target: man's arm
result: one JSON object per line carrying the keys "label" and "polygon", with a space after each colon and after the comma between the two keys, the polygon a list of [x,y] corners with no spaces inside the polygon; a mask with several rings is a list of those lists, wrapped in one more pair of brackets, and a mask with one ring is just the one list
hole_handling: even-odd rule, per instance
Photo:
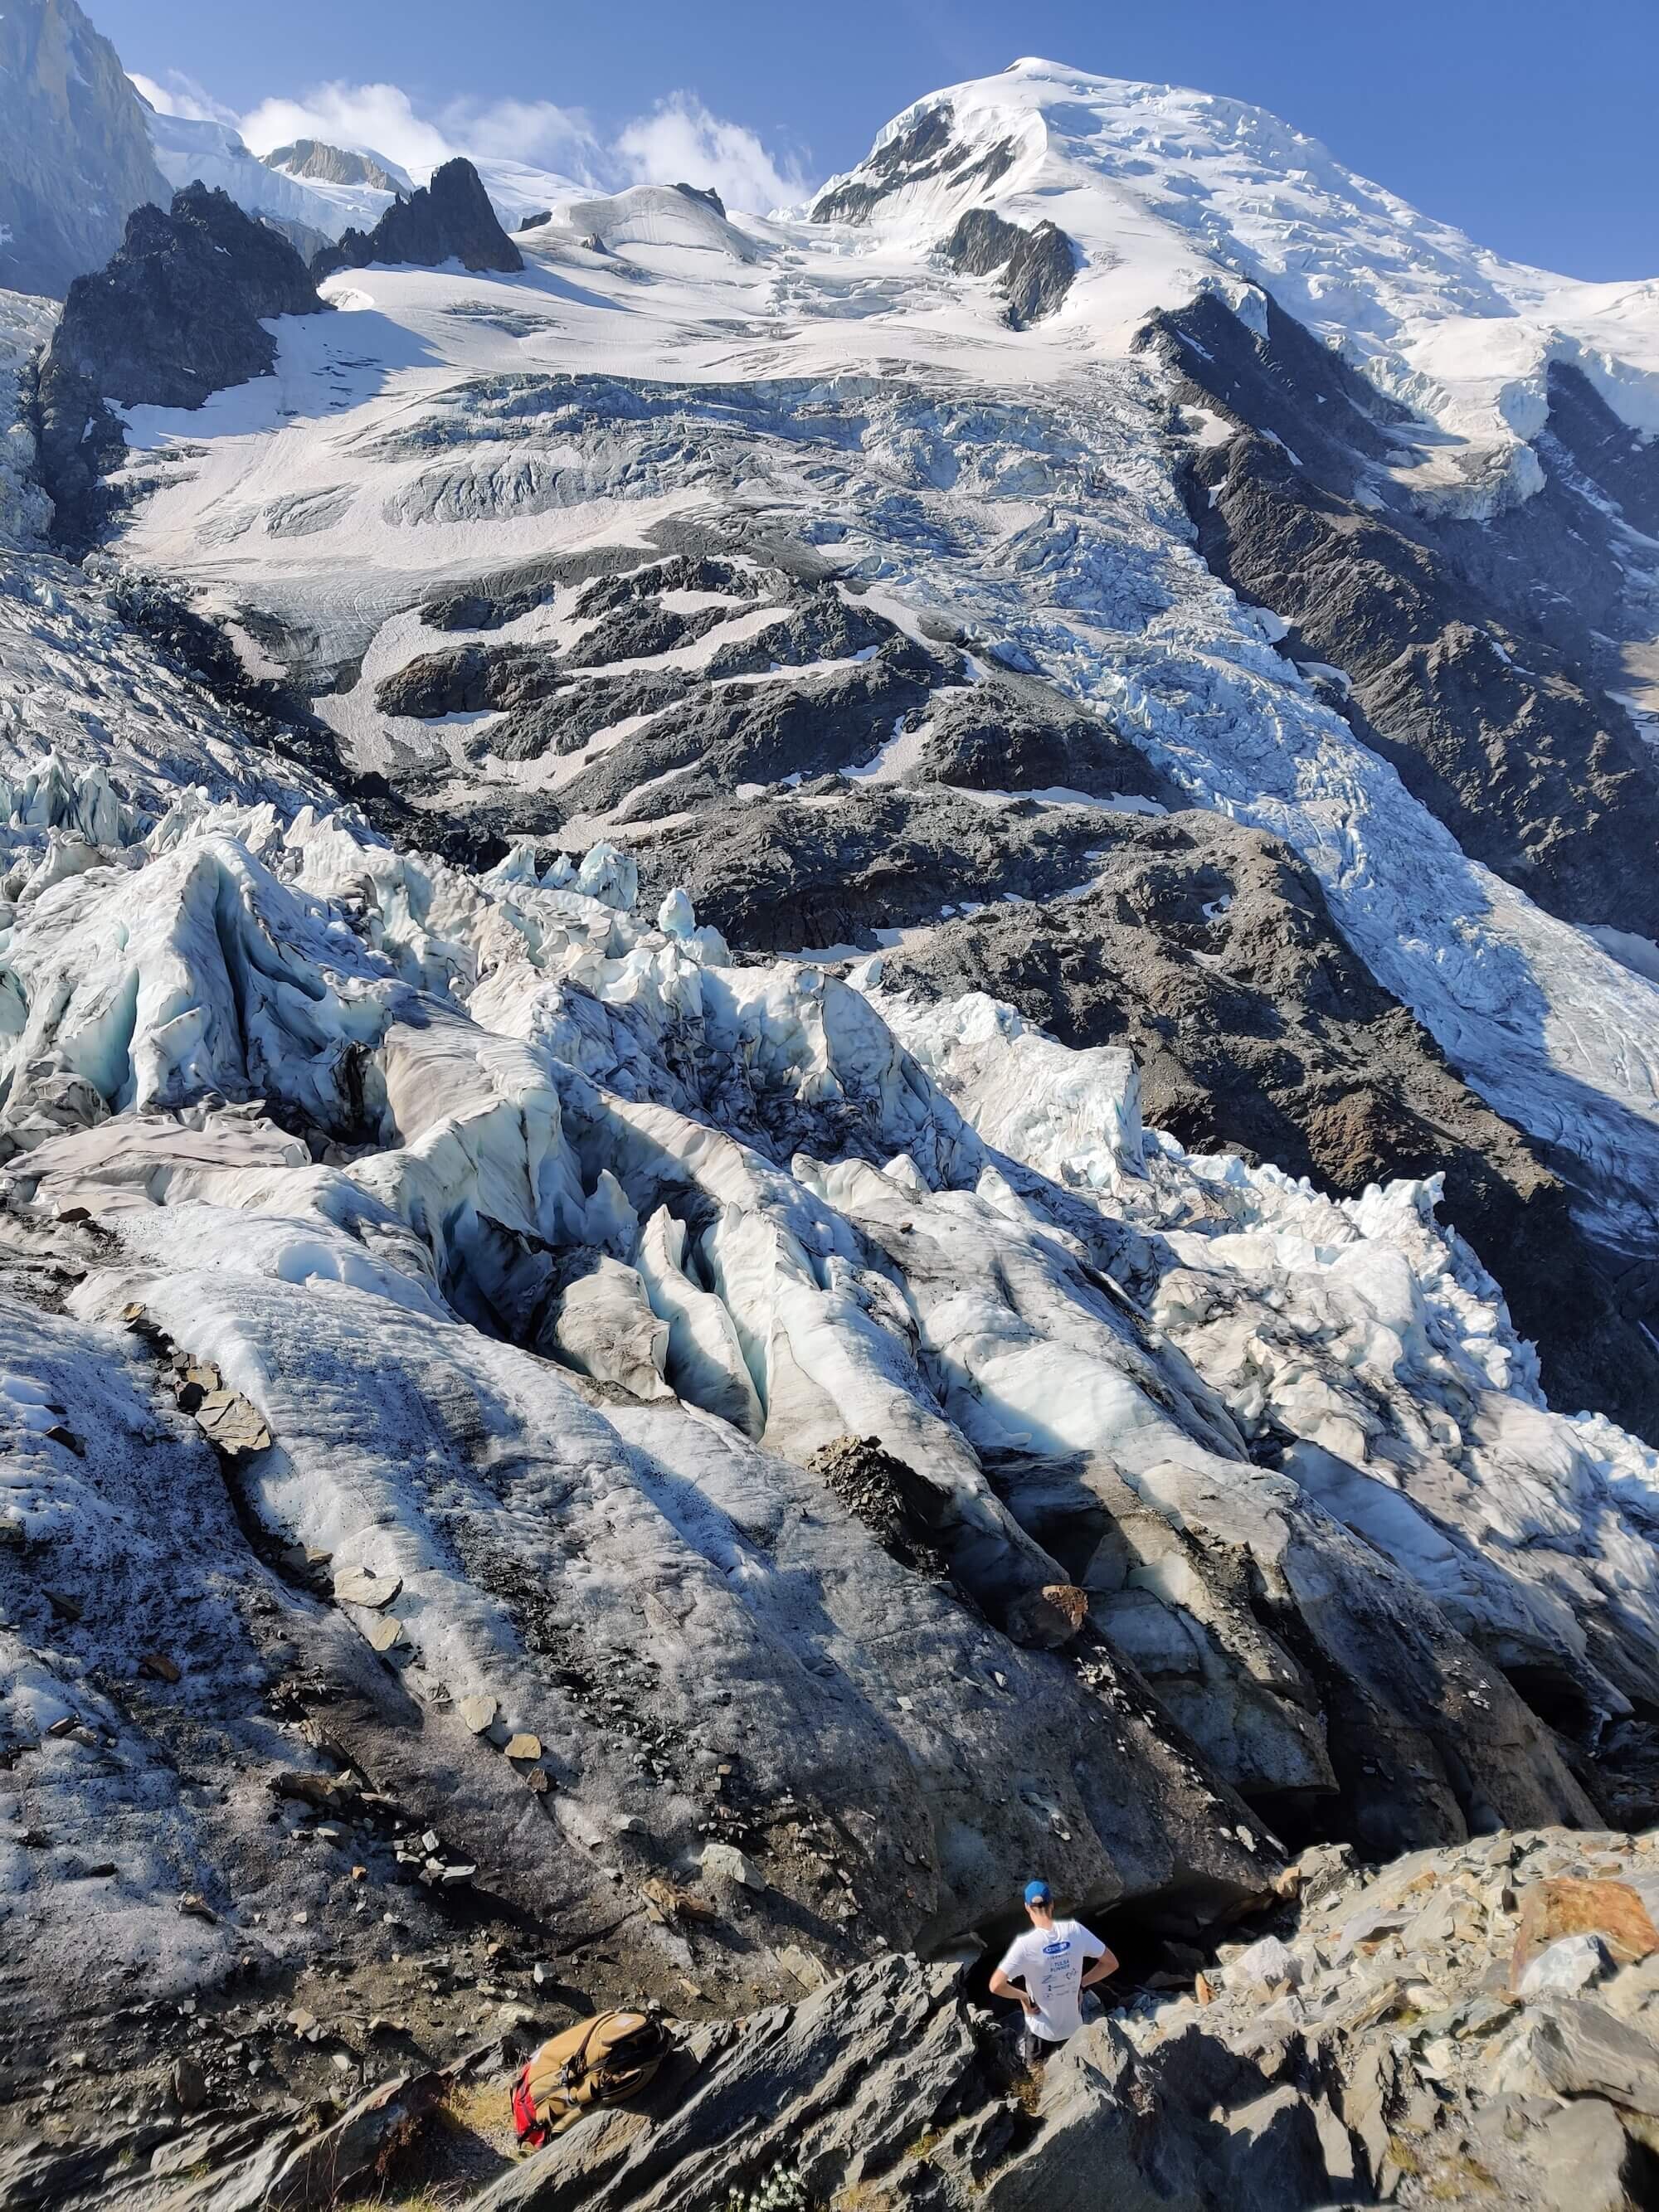
{"label": "man's arm", "polygon": [[1035,2001],[1027,1991],[1010,1980],[999,1967],[991,1975],[989,1987],[992,1994],[1006,2000],[1018,2002],[1027,2014],[1036,2010]]}
{"label": "man's arm", "polygon": [[[1079,1990],[1087,1989],[1098,1982],[1109,1978],[1117,1970],[1119,1962],[1115,1955],[1108,1948],[1088,1964],[1080,1978]],[[995,1987],[994,1976],[991,1986]]]}

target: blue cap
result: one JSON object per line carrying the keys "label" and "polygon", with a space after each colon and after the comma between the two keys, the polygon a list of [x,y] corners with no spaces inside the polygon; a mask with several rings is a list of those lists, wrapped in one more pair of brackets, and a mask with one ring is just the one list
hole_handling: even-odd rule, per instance
{"label": "blue cap", "polygon": [[1048,1905],[1051,1901],[1051,1893],[1048,1884],[1040,1878],[1028,1882],[1024,1892],[1024,1901],[1027,1906],[1038,1905]]}

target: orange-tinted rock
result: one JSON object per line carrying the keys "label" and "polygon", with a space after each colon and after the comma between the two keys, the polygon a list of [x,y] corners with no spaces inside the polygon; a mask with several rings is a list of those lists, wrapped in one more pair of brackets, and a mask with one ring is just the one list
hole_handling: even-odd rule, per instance
{"label": "orange-tinted rock", "polygon": [[1534,1883],[1522,1893],[1516,1940],[1511,1962],[1510,1988],[1516,1988],[1534,1955],[1560,1937],[1585,1933],[1601,1935],[1617,1960],[1627,1964],[1659,1949],[1659,1877],[1646,1875],[1634,1879],[1559,1877]]}

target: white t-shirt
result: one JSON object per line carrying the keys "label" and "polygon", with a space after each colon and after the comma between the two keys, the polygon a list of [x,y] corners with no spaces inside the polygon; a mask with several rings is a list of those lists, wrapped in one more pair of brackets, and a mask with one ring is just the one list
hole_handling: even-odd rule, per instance
{"label": "white t-shirt", "polygon": [[1025,2016],[1025,2026],[1035,2034],[1050,2042],[1062,2042],[1080,2028],[1079,1983],[1086,1965],[1107,1952],[1107,1944],[1075,1920],[1057,1918],[1049,1930],[1033,1928],[1014,1940],[1000,1963],[999,1971],[1010,1980],[1021,1979],[1038,2008]]}

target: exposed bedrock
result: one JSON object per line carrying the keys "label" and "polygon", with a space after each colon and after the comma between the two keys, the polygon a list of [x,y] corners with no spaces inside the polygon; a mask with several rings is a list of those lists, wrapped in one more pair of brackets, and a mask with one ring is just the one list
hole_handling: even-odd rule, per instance
{"label": "exposed bedrock", "polygon": [[402,264],[435,268],[453,258],[470,270],[513,273],[523,270],[523,258],[502,229],[488,195],[471,162],[458,157],[436,168],[428,184],[387,209],[369,234],[349,228],[338,242],[318,255],[312,264],[312,275],[318,280],[343,269]]}
{"label": "exposed bedrock", "polygon": [[665,606],[657,600],[643,599],[620,607],[600,619],[571,647],[565,659],[572,667],[598,667],[621,661],[650,659],[688,647],[729,618],[730,608],[706,607],[687,612]]}
{"label": "exposed bedrock", "polygon": [[1286,650],[1344,669],[1354,684],[1349,712],[1358,734],[1395,766],[1407,787],[1448,826],[1465,849],[1565,920],[1612,925],[1650,936],[1659,931],[1659,881],[1650,860],[1659,838],[1659,790],[1621,709],[1580,687],[1565,670],[1531,672],[1521,659],[1531,649],[1466,590],[1449,582],[1435,557],[1382,520],[1309,484],[1279,447],[1249,436],[1194,464],[1195,481],[1212,497],[1197,511],[1204,553],[1237,589],[1291,623]]}
{"label": "exposed bedrock", "polygon": [[15,0],[0,17],[0,80],[5,86],[6,126],[0,145],[0,285],[9,290],[62,297],[75,277],[100,266],[117,249],[128,213],[146,202],[165,203],[168,189],[156,166],[141,100],[113,47],[72,0]]}
{"label": "exposed bedrock", "polygon": [[1006,138],[981,149],[957,137],[955,109],[947,100],[925,106],[905,129],[889,131],[857,169],[828,181],[810,210],[810,220],[817,223],[835,222],[865,222],[883,200],[896,191],[935,179],[943,179],[953,186],[988,188],[1013,165],[1014,148]]}
{"label": "exposed bedrock", "polygon": [[988,793],[1074,793],[1101,799],[1143,799],[1156,806],[1179,807],[1186,803],[1178,788],[1100,713],[1086,711],[1039,679],[1000,672],[969,689],[951,689],[937,694],[922,738],[915,779]]}
{"label": "exposed bedrock", "polygon": [[278,315],[316,313],[325,306],[294,246],[270,228],[249,217],[222,191],[193,185],[173,196],[169,211],[145,204],[129,217],[123,244],[104,270],[75,281],[40,373],[36,398],[40,471],[57,507],[54,528],[59,541],[72,547],[89,542],[100,521],[100,478],[125,451],[123,428],[105,403],[198,408],[213,391],[270,373],[277,341],[264,324]]}
{"label": "exposed bedrock", "polygon": [[302,137],[260,156],[265,166],[296,179],[308,179],[343,185],[365,185],[402,197],[408,190],[408,178],[395,175],[373,156],[358,150],[344,149],[310,137]]}
{"label": "exposed bedrock", "polygon": [[883,749],[901,717],[923,706],[934,687],[954,674],[954,664],[901,636],[866,660],[793,684],[723,690],[690,704],[664,726],[653,726],[623,739],[562,790],[561,798],[572,813],[605,814],[634,795],[630,819],[657,818],[715,799],[742,783],[772,783],[792,775],[812,777],[871,761]]}
{"label": "exposed bedrock", "polygon": [[512,710],[549,696],[560,681],[555,656],[544,647],[519,644],[488,646],[470,644],[441,648],[416,657],[378,684],[375,702],[386,714],[428,718],[490,709]]}
{"label": "exposed bedrock", "polygon": [[1296,1899],[1194,1968],[1195,1953],[1126,2001],[1121,1977],[1100,2018],[1022,2079],[1003,2012],[986,2004],[983,1966],[961,1973],[898,1958],[859,1969],[801,2004],[692,2032],[637,2106],[592,2118],[494,2182],[474,2203],[477,2212],[720,2212],[735,2201],[819,2203],[896,2212],[1294,2212],[1389,2202],[1411,2208],[1500,2203],[1516,2212],[1635,2212],[1655,2203],[1654,2080],[1659,2050],[1651,1899],[1659,1893],[1655,1837],[1602,1837],[1595,1876],[1576,1838],[1559,1830],[1495,1838],[1366,1870],[1328,1846],[1305,1853],[1283,1886]]}
{"label": "exposed bedrock", "polygon": [[573,611],[580,617],[596,617],[672,590],[684,590],[749,598],[756,595],[760,582],[754,572],[739,568],[731,561],[708,555],[678,553],[661,561],[596,578],[580,593]]}
{"label": "exposed bedrock", "polygon": [[[1160,322],[1158,339],[1191,389],[1246,426],[1237,437],[1198,449],[1191,461],[1192,513],[1206,560],[1242,594],[1287,622],[1286,653],[1343,670],[1352,685],[1347,712],[1359,736],[1395,765],[1408,789],[1443,821],[1467,850],[1565,920],[1659,933],[1659,877],[1650,862],[1659,836],[1659,777],[1623,709],[1598,687],[1607,651],[1589,633],[1618,619],[1619,570],[1608,548],[1608,519],[1556,473],[1538,497],[1480,523],[1425,520],[1378,465],[1410,459],[1407,433],[1391,410],[1270,303],[1263,335],[1251,330],[1212,295]],[[1618,446],[1577,380],[1553,385],[1563,430],[1589,461],[1600,458],[1640,511],[1647,512],[1650,465]]]}
{"label": "exposed bedrock", "polygon": [[1063,301],[1076,274],[1076,249],[1066,234],[1048,220],[1029,229],[1008,222],[988,209],[978,206],[964,212],[942,249],[948,264],[959,273],[983,276],[1000,271],[1009,323],[1017,330],[1055,311]]}
{"label": "exposed bedrock", "polygon": [[709,804],[688,821],[672,823],[640,852],[648,888],[686,885],[699,913],[736,945],[766,952],[839,945],[875,949],[878,931],[929,924],[961,900],[1050,898],[1085,884],[1096,870],[1101,817],[1091,811],[1038,805],[1027,799],[991,806],[956,791],[926,791],[828,778],[789,793]]}
{"label": "exposed bedrock", "polygon": [[514,708],[484,733],[484,743],[497,758],[508,761],[533,760],[550,752],[561,755],[580,751],[595,734],[630,716],[652,714],[685,698],[696,687],[684,678],[673,672],[641,672],[612,676],[597,675],[563,685],[532,703]]}
{"label": "exposed bedrock", "polygon": [[893,623],[826,584],[809,591],[797,592],[794,607],[749,637],[718,647],[702,672],[711,679],[765,672],[775,667],[809,665],[816,662],[852,659],[899,637]]}
{"label": "exposed bedrock", "polygon": [[1586,1240],[1571,1217],[1567,1192],[1523,1134],[1496,1114],[1455,1074],[1427,1033],[1378,985],[1336,929],[1313,874],[1279,842],[1219,816],[1190,811],[1163,821],[1109,816],[1093,826],[1095,889],[1086,897],[1033,908],[994,907],[884,957],[883,988],[945,997],[975,989],[1005,999],[1067,1045],[1125,1044],[1136,1054],[1146,1120],[1194,1146],[1228,1146],[1347,1194],[1392,1176],[1444,1174],[1446,1212],[1503,1285],[1518,1328],[1537,1342],[1553,1402],[1606,1410],[1642,1435],[1659,1437],[1659,1358],[1643,1324],[1644,1285],[1616,1281],[1617,1264]]}

